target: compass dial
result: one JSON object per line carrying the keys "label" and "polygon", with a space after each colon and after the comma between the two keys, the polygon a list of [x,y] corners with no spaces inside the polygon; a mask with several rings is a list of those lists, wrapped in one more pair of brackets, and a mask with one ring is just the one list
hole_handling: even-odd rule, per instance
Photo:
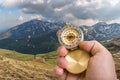
{"label": "compass dial", "polygon": [[74,27],[73,25],[67,24],[67,28],[65,24],[64,28],[61,29],[59,35],[58,34],[58,39],[61,45],[62,45],[69,49],[76,47],[80,44],[78,43],[83,40],[83,33],[80,28]]}

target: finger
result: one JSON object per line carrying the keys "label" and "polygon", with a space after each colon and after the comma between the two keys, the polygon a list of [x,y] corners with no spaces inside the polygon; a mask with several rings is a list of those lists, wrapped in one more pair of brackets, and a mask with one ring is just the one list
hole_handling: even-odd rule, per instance
{"label": "finger", "polygon": [[67,71],[64,70],[58,66],[56,66],[54,70],[54,73],[61,78],[59,79],[61,80],[65,80],[66,79]]}
{"label": "finger", "polygon": [[61,67],[62,68],[66,68],[67,62],[67,60],[63,57],[59,57],[56,61],[57,65]]}
{"label": "finger", "polygon": [[63,57],[67,55],[68,51],[64,46],[60,46],[57,51],[59,56],[62,56]]}
{"label": "finger", "polygon": [[104,51],[104,54],[106,50],[108,53],[108,50],[98,42],[96,41],[83,41],[81,42],[80,43],[79,47],[84,50],[92,54],[93,55],[97,54],[95,53],[99,53],[103,51]]}
{"label": "finger", "polygon": [[64,70],[63,74],[60,78],[60,80],[66,80],[68,72],[65,70]]}
{"label": "finger", "polygon": [[54,70],[54,72],[57,76],[61,76],[63,73],[64,72],[63,69],[58,66],[56,66]]}

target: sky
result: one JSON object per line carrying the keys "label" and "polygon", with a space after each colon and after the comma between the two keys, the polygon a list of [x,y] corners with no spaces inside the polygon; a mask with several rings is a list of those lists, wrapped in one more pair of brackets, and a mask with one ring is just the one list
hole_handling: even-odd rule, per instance
{"label": "sky", "polygon": [[30,20],[35,19],[51,21],[62,21],[69,22],[73,24],[78,26],[81,25],[92,25],[98,22],[104,21],[108,23],[120,23],[120,0],[0,0],[0,30],[3,30],[7,28],[14,27],[14,26]]}

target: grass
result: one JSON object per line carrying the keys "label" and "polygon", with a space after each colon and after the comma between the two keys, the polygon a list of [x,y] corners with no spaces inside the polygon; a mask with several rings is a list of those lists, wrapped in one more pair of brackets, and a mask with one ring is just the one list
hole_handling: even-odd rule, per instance
{"label": "grass", "polygon": [[0,55],[5,57],[14,59],[22,61],[32,61],[41,62],[45,63],[43,62],[53,65],[55,64],[55,60],[57,56],[57,52],[55,51],[44,54],[38,54],[35,56],[31,54],[25,54],[19,53],[15,51],[8,50],[2,49],[0,49]]}
{"label": "grass", "polygon": [[19,53],[15,51],[8,50],[2,49],[0,49],[0,54],[1,56],[5,56],[5,57],[14,59],[24,61],[32,61],[34,59],[34,55],[29,54],[25,54]]}
{"label": "grass", "polygon": [[[46,54],[40,54],[36,55],[36,58],[34,58],[34,55],[26,54],[19,53],[14,51],[2,49],[0,49],[0,72],[1,70],[0,75],[1,73],[0,78],[0,80],[2,79],[4,80],[8,80],[8,78],[10,78],[9,80],[17,79],[20,80],[58,80],[58,79],[53,73],[53,69],[55,65],[55,60],[57,56],[56,53],[56,51],[51,52]],[[2,56],[4,57],[1,57]]]}
{"label": "grass", "polygon": [[55,61],[57,57],[57,52],[56,51],[52,51],[54,52],[50,52],[45,54],[38,54],[37,57],[41,57],[41,58],[45,59],[46,62],[50,64],[53,64],[54,66],[55,62]]}

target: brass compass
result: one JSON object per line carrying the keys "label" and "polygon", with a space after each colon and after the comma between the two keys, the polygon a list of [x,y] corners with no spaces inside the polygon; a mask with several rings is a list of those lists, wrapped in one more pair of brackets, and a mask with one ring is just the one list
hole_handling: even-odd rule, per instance
{"label": "brass compass", "polygon": [[69,51],[69,52],[65,57],[68,63],[67,64],[66,70],[70,72],[70,73],[77,74],[82,72],[87,69],[88,63],[90,57],[88,53],[84,51],[79,48],[78,48],[80,41],[83,41],[84,40],[84,36],[82,31],[79,27],[75,27],[74,25],[67,23],[65,23],[63,28],[60,30],[59,29],[58,39],[60,44],[66,47]]}

